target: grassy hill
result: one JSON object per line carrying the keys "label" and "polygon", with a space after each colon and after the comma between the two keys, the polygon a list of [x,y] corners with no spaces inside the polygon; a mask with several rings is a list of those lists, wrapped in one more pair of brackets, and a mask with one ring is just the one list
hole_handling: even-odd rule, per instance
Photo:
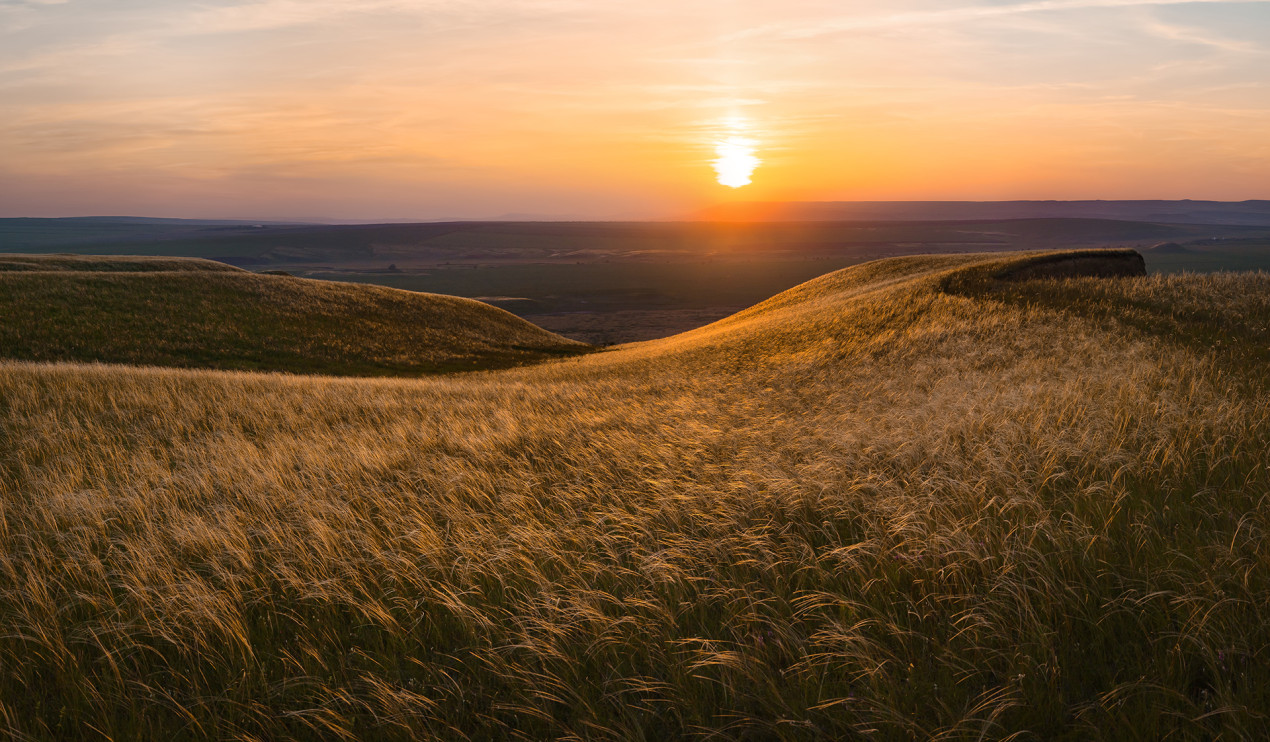
{"label": "grassy hill", "polygon": [[719,323],[676,337],[499,373],[416,379],[345,379],[57,364],[0,363],[0,699],[0,727],[17,739],[290,739],[1232,739],[1262,737],[1270,723],[1270,510],[1270,401],[1263,369],[1270,344],[1270,275],[1044,278],[1056,255],[903,257],[832,273]]}
{"label": "grassy hill", "polygon": [[246,273],[241,269],[224,263],[198,258],[181,258],[146,256],[113,255],[105,256],[70,254],[11,254],[0,253],[0,273],[13,272],[146,272],[165,271]]}
{"label": "grassy hill", "polygon": [[268,370],[349,375],[414,375],[447,371],[505,367],[579,352],[587,347],[548,332],[502,310],[472,300],[384,288],[251,273],[207,260],[110,257],[0,255],[0,357],[41,361],[89,361],[164,366]]}

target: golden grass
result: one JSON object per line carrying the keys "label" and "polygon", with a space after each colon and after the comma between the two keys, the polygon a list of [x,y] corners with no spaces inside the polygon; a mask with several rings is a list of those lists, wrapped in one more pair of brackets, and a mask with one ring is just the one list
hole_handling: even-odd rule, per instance
{"label": "golden grass", "polygon": [[[12,738],[745,739],[1253,738],[1265,731],[1270,700],[1268,526],[1270,402],[1248,383],[1258,371],[1144,325],[1052,306],[1042,299],[1055,292],[1137,306],[1178,296],[1195,310],[1265,323],[1265,276],[1042,281],[1020,293],[951,294],[943,288],[956,270],[994,270],[1018,258],[963,256],[883,261],[829,275],[728,320],[681,336],[531,368],[422,380],[362,380],[27,363],[0,364],[0,725]],[[1250,337],[1232,324],[1226,343]]]}

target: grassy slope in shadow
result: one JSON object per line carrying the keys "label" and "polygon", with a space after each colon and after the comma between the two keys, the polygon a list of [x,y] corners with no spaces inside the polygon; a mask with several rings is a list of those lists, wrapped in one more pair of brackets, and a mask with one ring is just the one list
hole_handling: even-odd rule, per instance
{"label": "grassy slope in shadow", "polygon": [[410,375],[506,367],[579,353],[587,346],[547,332],[503,310],[472,300],[368,286],[255,274],[202,260],[6,256],[0,267],[0,358],[42,361],[92,361],[141,365],[277,371],[347,375]]}

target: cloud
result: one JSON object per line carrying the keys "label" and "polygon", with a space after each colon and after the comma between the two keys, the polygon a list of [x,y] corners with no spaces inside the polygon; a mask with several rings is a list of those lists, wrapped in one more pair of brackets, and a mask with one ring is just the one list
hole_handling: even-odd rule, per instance
{"label": "cloud", "polygon": [[515,3],[491,3],[474,0],[332,0],[259,0],[252,2],[204,8],[189,18],[188,28],[199,33],[226,33],[275,29],[325,22],[351,15],[362,16],[375,13],[397,13],[436,19],[456,19],[505,18],[511,15],[593,10],[594,6],[578,0],[537,0]]}
{"label": "cloud", "polygon": [[854,31],[881,30],[919,25],[937,25],[1036,13],[1199,4],[1241,4],[1270,5],[1270,0],[1033,0],[1029,2],[1004,5],[970,6],[941,10],[913,11],[871,16],[859,16],[828,21],[822,19],[808,22],[780,23],[747,30],[735,35],[735,39],[768,36],[789,39],[804,39]]}
{"label": "cloud", "polygon": [[1237,40],[1211,34],[1200,28],[1171,24],[1154,17],[1145,19],[1141,26],[1144,31],[1164,40],[1205,47],[1224,52],[1243,54],[1264,54],[1267,50],[1265,46],[1245,41]]}
{"label": "cloud", "polygon": [[32,18],[41,11],[40,9],[50,6],[65,5],[69,0],[0,0],[0,34],[14,34],[32,27]]}
{"label": "cloud", "polygon": [[202,33],[218,33],[263,30],[321,22],[352,13],[364,14],[370,12],[409,10],[415,11],[431,9],[441,5],[435,2],[407,2],[403,0],[367,0],[355,4],[342,0],[263,0],[265,1],[206,8],[195,13],[188,19],[188,29]]}

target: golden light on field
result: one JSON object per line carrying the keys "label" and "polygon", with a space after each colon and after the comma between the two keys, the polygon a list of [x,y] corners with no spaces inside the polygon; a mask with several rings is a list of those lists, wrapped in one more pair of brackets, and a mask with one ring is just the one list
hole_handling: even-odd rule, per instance
{"label": "golden light on field", "polygon": [[717,157],[713,162],[719,184],[733,188],[739,188],[752,182],[752,173],[762,161],[756,156],[753,140],[737,135],[733,135],[716,143],[715,149]]}

